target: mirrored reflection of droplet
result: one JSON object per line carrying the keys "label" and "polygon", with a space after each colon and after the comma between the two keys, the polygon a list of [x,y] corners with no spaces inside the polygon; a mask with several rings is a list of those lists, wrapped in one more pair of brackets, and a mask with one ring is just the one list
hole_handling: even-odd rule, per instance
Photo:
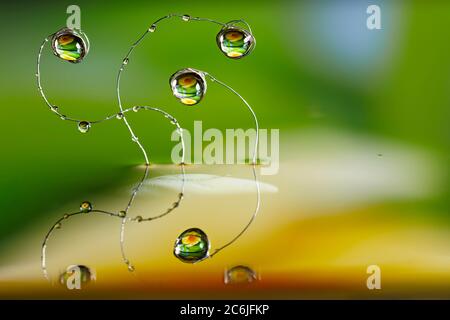
{"label": "mirrored reflection of droplet", "polygon": [[205,94],[207,87],[205,77],[203,73],[197,70],[191,68],[187,68],[178,71],[171,76],[170,80],[170,84],[173,95],[180,100],[180,102],[186,105],[194,105],[200,102]]}
{"label": "mirrored reflection of droplet", "polygon": [[73,63],[77,63],[81,62],[88,52],[88,48],[85,40],[83,36],[72,29],[65,28],[55,33],[52,39],[52,48],[55,55],[63,60]]}
{"label": "mirrored reflection of droplet", "polygon": [[257,276],[256,272],[249,267],[243,265],[239,265],[231,268],[225,271],[224,278],[225,285],[226,284],[242,284],[249,283],[253,282],[257,280]]}
{"label": "mirrored reflection of droplet", "polygon": [[180,260],[187,263],[194,263],[204,259],[208,257],[210,245],[207,235],[200,229],[196,228],[192,228],[187,230],[180,234],[175,243],[174,248],[174,255]]}
{"label": "mirrored reflection of droplet", "polygon": [[60,284],[71,290],[74,289],[82,289],[86,285],[95,280],[95,272],[88,267],[83,265],[71,265],[67,267],[65,272],[61,273],[59,278]]}
{"label": "mirrored reflection of droplet", "polygon": [[191,18],[189,15],[185,14],[182,16],[182,20],[185,21],[189,21]]}
{"label": "mirrored reflection of droplet", "polygon": [[253,50],[255,42],[254,36],[246,30],[238,28],[234,26],[226,26],[218,33],[216,37],[216,41],[220,50],[228,57],[232,59],[239,59],[249,54]]}
{"label": "mirrored reflection of droplet", "polygon": [[89,130],[91,126],[91,124],[87,121],[80,121],[78,124],[78,130],[82,133],[87,133]]}
{"label": "mirrored reflection of droplet", "polygon": [[154,32],[156,29],[156,25],[154,24],[150,26],[148,30],[150,32]]}
{"label": "mirrored reflection of droplet", "polygon": [[83,201],[80,205],[80,211],[86,213],[87,213],[91,211],[92,211],[92,204],[88,201]]}

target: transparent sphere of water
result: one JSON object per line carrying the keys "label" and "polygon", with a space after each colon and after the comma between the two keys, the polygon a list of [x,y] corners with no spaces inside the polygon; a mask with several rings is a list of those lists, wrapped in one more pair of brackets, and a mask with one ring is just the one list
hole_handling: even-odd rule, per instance
{"label": "transparent sphere of water", "polygon": [[209,253],[210,245],[207,235],[201,229],[195,228],[190,228],[179,235],[175,242],[174,249],[174,254],[177,258],[183,262],[190,263],[194,263],[204,259],[208,257]]}
{"label": "transparent sphere of water", "polygon": [[205,94],[207,87],[205,77],[203,73],[197,70],[191,68],[187,68],[178,71],[172,75],[169,82],[174,96],[179,99],[180,102],[186,105],[194,105],[200,102]]}
{"label": "transparent sphere of water", "polygon": [[77,63],[81,62],[88,52],[88,47],[85,41],[81,35],[74,30],[68,28],[64,28],[53,35],[52,42],[51,40],[53,52],[55,55],[63,60],[73,63]]}
{"label": "transparent sphere of water", "polygon": [[216,41],[220,50],[229,58],[234,59],[239,59],[249,54],[253,50],[255,42],[255,39],[251,33],[244,29],[238,28],[234,26],[226,26],[218,33],[216,37]]}

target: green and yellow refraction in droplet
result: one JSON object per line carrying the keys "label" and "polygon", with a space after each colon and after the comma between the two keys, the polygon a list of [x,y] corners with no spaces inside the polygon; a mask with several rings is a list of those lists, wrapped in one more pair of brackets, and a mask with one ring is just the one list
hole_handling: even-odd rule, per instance
{"label": "green and yellow refraction in droplet", "polygon": [[180,102],[186,105],[194,105],[200,102],[206,92],[206,81],[202,72],[191,68],[187,68],[179,71],[172,75],[169,82],[174,96],[178,98]]}
{"label": "green and yellow refraction in droplet", "polygon": [[210,245],[207,235],[201,230],[197,228],[192,228],[183,232],[177,239],[174,246],[174,255],[179,259],[184,262],[189,263],[194,263],[202,260],[208,257]]}
{"label": "green and yellow refraction in droplet", "polygon": [[88,201],[83,201],[80,205],[80,211],[84,213],[88,213],[88,212],[92,211],[92,204]]}
{"label": "green and yellow refraction in droplet", "polygon": [[218,34],[216,40],[220,50],[228,57],[234,59],[238,59],[244,57],[250,53],[254,46],[255,40],[253,36],[248,31],[236,27],[232,27],[228,26],[221,30]]}
{"label": "green and yellow refraction in droplet", "polygon": [[71,29],[65,28],[58,32],[53,36],[52,42],[52,46],[54,54],[60,58],[66,61],[73,63],[77,63],[81,61],[87,53],[88,49],[86,43],[83,39],[78,33]]}

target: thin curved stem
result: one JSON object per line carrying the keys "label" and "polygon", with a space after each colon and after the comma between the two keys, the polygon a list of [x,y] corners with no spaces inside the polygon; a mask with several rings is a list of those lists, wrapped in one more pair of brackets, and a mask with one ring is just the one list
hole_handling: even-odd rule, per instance
{"label": "thin curved stem", "polygon": [[256,164],[258,150],[259,138],[259,123],[256,115],[254,111],[250,105],[238,92],[228,85],[214,77],[210,74],[206,72],[203,71],[206,75],[210,77],[213,82],[216,82],[226,88],[241,99],[251,113],[254,121],[256,133],[255,141],[252,160],[252,164]]}
{"label": "thin curved stem", "polygon": [[255,219],[258,213],[259,212],[261,199],[260,198],[260,188],[259,181],[257,177],[256,169],[256,165],[254,164],[253,163],[252,168],[254,179],[256,190],[256,202],[255,209],[249,221],[243,229],[230,241],[224,245],[215,250],[213,253],[208,256],[208,258],[211,258],[222,250],[229,246],[239,239],[249,228]]}

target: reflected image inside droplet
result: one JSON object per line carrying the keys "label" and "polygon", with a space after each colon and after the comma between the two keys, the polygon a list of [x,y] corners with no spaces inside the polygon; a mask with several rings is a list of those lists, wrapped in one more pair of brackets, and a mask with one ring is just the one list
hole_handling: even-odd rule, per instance
{"label": "reflected image inside droplet", "polygon": [[[89,267],[82,265],[71,265],[66,268],[66,271],[61,274],[59,279],[61,284],[68,287],[70,289],[74,289],[79,279],[79,285],[81,286],[85,285],[89,283],[93,280],[95,280],[95,276],[93,271]],[[77,289],[81,289],[81,287],[77,288]]]}
{"label": "reflected image inside droplet", "polygon": [[243,57],[249,54],[252,50],[255,44],[255,40],[252,34],[245,30],[235,27],[227,26],[220,31],[216,37],[216,40],[220,50],[228,57],[232,59],[238,59]]}
{"label": "reflected image inside droplet", "polygon": [[176,240],[174,247],[174,255],[179,259],[184,262],[189,263],[194,263],[202,260],[208,257],[210,245],[207,235],[200,229],[196,228],[192,228],[183,232]]}
{"label": "reflected image inside droplet", "polygon": [[85,41],[82,36],[75,31],[67,28],[64,28],[56,33],[53,37],[52,41],[52,45],[53,53],[57,56],[63,60],[73,63],[77,63],[82,61],[82,60],[88,52],[88,48]]}
{"label": "reflected image inside droplet", "polygon": [[255,271],[248,267],[247,266],[239,265],[226,270],[224,280],[225,284],[239,284],[250,283],[256,280],[257,280],[257,275]]}
{"label": "reflected image inside droplet", "polygon": [[92,209],[92,204],[88,201],[83,201],[80,205],[80,210],[81,212],[85,212],[86,213],[91,211]]}
{"label": "reflected image inside droplet", "polygon": [[203,73],[195,69],[187,68],[178,71],[172,75],[169,82],[174,96],[178,98],[180,102],[186,105],[194,105],[200,102],[206,92],[206,81]]}
{"label": "reflected image inside droplet", "polygon": [[80,121],[78,124],[78,130],[82,133],[87,133],[89,130],[91,126],[89,122],[85,121]]}

